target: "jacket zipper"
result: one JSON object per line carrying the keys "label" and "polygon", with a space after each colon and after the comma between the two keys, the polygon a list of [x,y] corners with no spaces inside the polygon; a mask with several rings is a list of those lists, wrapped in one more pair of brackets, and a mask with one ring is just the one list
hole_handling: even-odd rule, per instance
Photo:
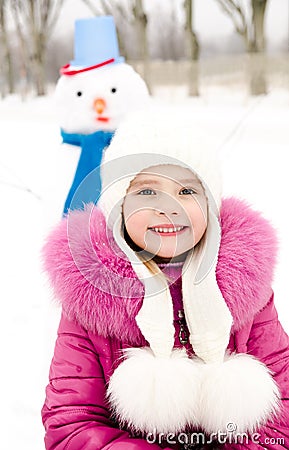
{"label": "jacket zipper", "polygon": [[182,310],[178,310],[178,315],[179,321],[178,319],[179,326],[179,328],[180,326],[178,335],[179,341],[182,345],[186,345],[188,342],[188,340],[189,336],[185,318],[184,311]]}

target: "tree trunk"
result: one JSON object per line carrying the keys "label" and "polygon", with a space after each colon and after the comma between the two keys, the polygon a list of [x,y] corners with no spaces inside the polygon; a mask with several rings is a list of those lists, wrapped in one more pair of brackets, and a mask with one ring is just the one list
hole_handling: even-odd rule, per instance
{"label": "tree trunk", "polygon": [[188,76],[189,96],[198,96],[199,94],[198,83],[199,85],[198,74],[199,46],[199,45],[196,33],[193,30],[193,0],[185,0],[184,4],[186,21],[185,24],[185,38],[186,44],[188,51],[188,55],[190,63],[188,72]]}
{"label": "tree trunk", "polygon": [[20,67],[19,80],[19,84],[20,94],[23,101],[27,95],[28,89],[28,79],[29,75],[28,70],[28,63],[29,59],[28,54],[27,43],[26,43],[22,28],[18,10],[17,5],[13,4],[11,10],[12,14],[15,24],[17,32],[17,36],[19,48],[19,63]]}
{"label": "tree trunk", "polygon": [[255,96],[262,95],[266,95],[267,93],[266,67],[266,58],[264,53],[249,53],[247,61],[247,71],[249,78],[249,90],[251,95]]}
{"label": "tree trunk", "polygon": [[4,67],[3,74],[5,79],[8,86],[8,93],[12,95],[15,91],[13,71],[12,58],[9,43],[7,30],[6,25],[5,6],[5,2],[1,1],[0,6],[0,35],[1,43],[3,54]]}
{"label": "tree trunk", "polygon": [[45,71],[45,66],[46,44],[46,37],[42,33],[38,34],[38,32],[35,36],[34,49],[35,47],[32,64],[33,70],[33,76],[37,94],[38,96],[42,96],[46,94]]}
{"label": "tree trunk", "polygon": [[36,90],[37,96],[42,96],[46,94],[45,75],[45,71],[43,62],[41,58],[37,57],[36,56],[33,62],[33,75],[34,83]]}
{"label": "tree trunk", "polygon": [[267,94],[267,83],[265,65],[265,56],[264,54],[266,46],[264,31],[264,23],[267,0],[251,0],[252,14],[252,24],[253,36],[251,48],[252,55],[249,57],[250,65],[249,71],[250,73],[250,93],[254,96]]}
{"label": "tree trunk", "polygon": [[135,18],[135,25],[139,50],[139,53],[140,59],[144,60],[148,59],[148,54],[147,37],[146,33],[147,21],[147,17],[143,9],[142,0],[135,0],[134,14]]}
{"label": "tree trunk", "polygon": [[149,56],[147,38],[147,17],[144,11],[143,6],[143,0],[135,0],[135,4],[133,9],[133,13],[135,18],[135,28],[137,37],[137,41],[139,50],[139,58],[143,63],[143,72],[142,70],[143,77],[147,85],[150,95],[151,93],[149,75],[150,72],[149,67]]}
{"label": "tree trunk", "polygon": [[254,46],[254,52],[261,52],[265,51],[265,47],[266,47],[265,43],[264,26],[265,15],[267,3],[267,0],[252,0],[252,18]]}

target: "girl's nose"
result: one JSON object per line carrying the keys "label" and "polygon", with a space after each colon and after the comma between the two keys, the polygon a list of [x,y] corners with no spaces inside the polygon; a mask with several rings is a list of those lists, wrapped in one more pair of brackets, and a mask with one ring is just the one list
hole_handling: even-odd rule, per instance
{"label": "girl's nose", "polygon": [[[165,192],[159,192],[158,196],[156,196],[156,200],[154,204],[155,213],[158,215],[167,217],[180,215],[182,211],[182,207],[180,203],[173,193]],[[154,198],[153,195],[152,198]]]}
{"label": "girl's nose", "polygon": [[180,207],[176,201],[174,201],[170,198],[163,198],[159,205],[158,204],[155,208],[157,214],[163,216],[175,216],[180,214]]}
{"label": "girl's nose", "polygon": [[96,98],[93,103],[93,107],[97,114],[102,114],[106,107],[106,103],[104,99],[100,98]]}
{"label": "girl's nose", "polygon": [[156,213],[159,215],[168,216],[172,215],[174,216],[179,215],[179,212],[176,210],[167,211],[163,209],[159,209],[161,210],[156,210]]}

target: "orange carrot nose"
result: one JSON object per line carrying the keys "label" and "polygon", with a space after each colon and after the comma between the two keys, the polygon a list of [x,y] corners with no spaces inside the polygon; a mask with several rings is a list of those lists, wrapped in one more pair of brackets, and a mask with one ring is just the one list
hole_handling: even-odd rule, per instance
{"label": "orange carrot nose", "polygon": [[101,98],[98,98],[94,100],[93,105],[94,110],[99,114],[102,114],[105,109],[106,105],[106,104],[105,100]]}

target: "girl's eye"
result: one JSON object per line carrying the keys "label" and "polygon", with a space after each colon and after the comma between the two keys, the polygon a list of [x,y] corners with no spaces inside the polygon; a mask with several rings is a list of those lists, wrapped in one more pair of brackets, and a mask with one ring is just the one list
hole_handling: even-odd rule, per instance
{"label": "girl's eye", "polygon": [[144,189],[138,192],[138,195],[156,195],[155,191],[151,190],[153,189],[145,188],[147,189]]}
{"label": "girl's eye", "polygon": [[196,191],[191,188],[183,188],[180,192],[179,194],[182,195],[191,195],[196,194]]}

